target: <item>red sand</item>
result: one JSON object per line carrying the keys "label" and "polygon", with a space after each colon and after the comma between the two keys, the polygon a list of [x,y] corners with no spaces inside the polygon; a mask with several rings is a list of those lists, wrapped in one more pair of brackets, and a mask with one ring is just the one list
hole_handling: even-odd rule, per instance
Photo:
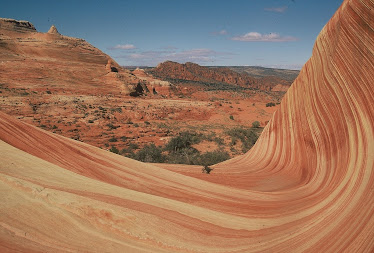
{"label": "red sand", "polygon": [[255,252],[374,252],[374,106],[374,43],[374,3],[370,1],[346,0],[318,37],[311,59],[307,62],[253,149],[244,155],[215,166],[211,175],[201,174],[201,167],[146,164],[122,157],[89,145],[56,135],[21,122],[3,113],[0,114],[0,189],[2,200],[0,204],[0,252]]}

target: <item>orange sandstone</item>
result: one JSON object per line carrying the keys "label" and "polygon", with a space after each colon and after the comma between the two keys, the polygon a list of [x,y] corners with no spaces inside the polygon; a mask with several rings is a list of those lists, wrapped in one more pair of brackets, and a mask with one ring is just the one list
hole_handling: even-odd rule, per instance
{"label": "orange sandstone", "polygon": [[122,157],[88,145],[46,132],[0,113],[0,189],[2,200],[0,204],[0,251],[5,252],[69,252],[73,251],[90,252],[374,252],[374,104],[374,54],[374,3],[369,0],[346,0],[318,36],[312,55],[293,84],[253,149],[243,156],[216,165],[211,175],[201,174],[201,168],[195,166],[161,165],[146,164]]}

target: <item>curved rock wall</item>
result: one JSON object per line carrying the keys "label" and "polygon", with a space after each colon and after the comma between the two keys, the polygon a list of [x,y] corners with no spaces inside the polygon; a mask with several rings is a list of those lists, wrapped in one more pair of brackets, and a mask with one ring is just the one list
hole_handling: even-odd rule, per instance
{"label": "curved rock wall", "polygon": [[253,149],[243,156],[216,165],[210,175],[200,173],[202,168],[191,166],[145,164],[110,153],[91,146],[55,135],[20,122],[0,113],[0,192],[2,199],[0,203],[0,251],[46,252],[50,251],[125,252],[374,252],[374,95],[374,2],[369,0],[346,0],[318,37],[312,55],[282,101],[280,109],[276,112]]}

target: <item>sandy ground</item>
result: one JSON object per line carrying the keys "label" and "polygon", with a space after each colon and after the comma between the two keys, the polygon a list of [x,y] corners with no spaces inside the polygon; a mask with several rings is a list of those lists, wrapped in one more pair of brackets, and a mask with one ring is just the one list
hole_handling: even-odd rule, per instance
{"label": "sandy ground", "polygon": [[201,173],[201,166],[147,164],[132,160],[84,143],[52,133],[23,122],[2,112],[0,116],[0,252],[374,252],[374,112],[373,101],[374,45],[370,39],[374,37],[374,19],[374,3],[370,1],[347,0],[324,28],[317,39],[313,54],[288,92],[254,147],[246,154],[216,165],[210,175]]}

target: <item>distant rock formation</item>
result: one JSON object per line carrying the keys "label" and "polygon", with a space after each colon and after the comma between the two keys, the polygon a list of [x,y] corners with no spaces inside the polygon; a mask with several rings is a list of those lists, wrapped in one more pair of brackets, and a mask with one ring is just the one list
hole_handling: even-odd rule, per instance
{"label": "distant rock formation", "polygon": [[28,21],[18,20],[6,18],[0,18],[0,29],[12,30],[20,32],[28,31],[32,31],[36,32],[36,30],[33,24],[32,24]]}
{"label": "distant rock formation", "polygon": [[238,73],[226,68],[216,69],[211,69],[207,67],[204,67],[194,63],[189,62],[182,64],[175,62],[170,61],[166,61],[158,65],[152,72],[156,77],[187,80],[205,82],[220,82],[232,84],[249,87],[255,84],[256,80],[252,78],[247,75]]}
{"label": "distant rock formation", "polygon": [[[326,253],[345,252],[374,252],[374,42],[374,0],[346,0],[318,36],[312,54],[252,149],[246,154],[212,166],[214,173],[210,176],[201,173],[201,167],[143,163],[40,129],[0,112],[0,176],[1,206],[0,252],[186,252],[322,252]],[[106,62],[91,70],[85,69],[91,74],[96,71],[104,72]],[[152,128],[156,128],[156,122],[152,123]]]}
{"label": "distant rock formation", "polygon": [[165,80],[175,79],[180,80],[186,80],[199,82],[216,83],[223,83],[240,86],[240,87],[253,88],[264,90],[272,90],[273,87],[279,84],[289,86],[291,83],[276,77],[257,79],[250,76],[245,72],[241,73],[236,72],[226,67],[209,67],[201,66],[197,64],[189,62],[182,64],[170,61],[162,62],[150,72],[156,77]]}
{"label": "distant rock formation", "polygon": [[156,94],[163,95],[169,95],[171,91],[173,84],[167,81],[160,80],[155,78],[149,74],[144,71],[143,69],[137,68],[131,72],[138,78],[143,81],[143,82],[147,87],[147,91],[152,91],[151,94],[156,95]]}
{"label": "distant rock formation", "polygon": [[47,33],[50,34],[62,35],[58,32],[58,31],[56,27],[53,25],[52,25]]}
{"label": "distant rock formation", "polygon": [[[119,93],[123,95],[128,95],[136,90],[137,84],[142,81],[127,70],[119,66],[112,58],[82,39],[65,36],[60,34],[53,24],[47,33],[39,33],[30,22],[11,19],[0,18],[0,60],[7,64],[2,65],[2,73],[0,76],[0,83],[6,84],[11,82],[16,83],[22,87],[32,84],[34,88],[40,89],[44,89],[46,84],[39,80],[48,79],[48,86],[54,86],[58,87],[66,92],[70,91],[74,93],[88,94],[97,93],[103,94],[108,93]],[[15,80],[13,76],[21,76],[25,78]]]}

